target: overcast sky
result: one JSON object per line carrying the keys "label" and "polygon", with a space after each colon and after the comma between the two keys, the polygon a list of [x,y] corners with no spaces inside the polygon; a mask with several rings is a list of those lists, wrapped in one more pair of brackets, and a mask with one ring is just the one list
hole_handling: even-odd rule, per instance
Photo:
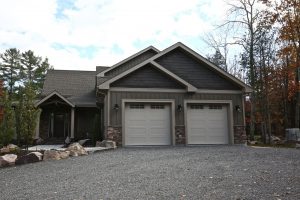
{"label": "overcast sky", "polygon": [[17,48],[22,51],[31,49],[40,56],[49,58],[49,62],[57,69],[95,70],[96,65],[110,66],[142,49],[152,45],[161,50],[179,41],[185,44],[204,56],[207,54],[207,48],[201,39],[205,34],[213,30],[215,25],[221,22],[226,16],[226,4],[221,0],[73,0],[0,0],[0,52],[2,53],[9,48]]}

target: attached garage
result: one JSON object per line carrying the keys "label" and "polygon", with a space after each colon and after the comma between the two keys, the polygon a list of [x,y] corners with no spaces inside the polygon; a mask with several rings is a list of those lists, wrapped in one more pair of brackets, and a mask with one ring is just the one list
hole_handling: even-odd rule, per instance
{"label": "attached garage", "polygon": [[171,145],[171,108],[170,104],[154,103],[126,103],[125,106],[125,142],[125,146],[136,145]]}
{"label": "attached garage", "polygon": [[229,144],[228,107],[226,104],[187,104],[187,115],[186,113],[187,121],[187,143],[190,144]]}

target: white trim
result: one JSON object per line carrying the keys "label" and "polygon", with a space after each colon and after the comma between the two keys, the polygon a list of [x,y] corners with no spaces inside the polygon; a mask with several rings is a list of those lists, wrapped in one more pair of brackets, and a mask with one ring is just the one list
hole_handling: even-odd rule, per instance
{"label": "white trim", "polygon": [[128,61],[148,51],[148,50],[152,50],[158,53],[161,52],[158,49],[152,46],[150,46],[138,52],[123,60],[114,65],[107,69],[101,72],[96,76],[99,77],[104,77],[107,72],[118,67]]}
{"label": "white trim", "polygon": [[74,138],[74,134],[75,124],[75,109],[73,106],[71,109],[71,138]]}
{"label": "white trim", "polygon": [[37,114],[36,121],[35,135],[35,139],[38,139],[39,137],[40,131],[39,133],[40,125],[40,120],[41,112],[43,112],[39,109]]}
{"label": "white trim", "polygon": [[207,104],[211,103],[218,104],[224,104],[228,105],[228,113],[227,111],[228,117],[228,127],[229,139],[228,143],[230,144],[234,144],[234,140],[233,123],[233,113],[232,100],[184,100],[184,115],[185,131],[186,145],[188,145],[188,136],[187,117],[187,104],[196,103],[200,103]]}
{"label": "white trim", "polygon": [[[157,92],[176,93],[186,93],[186,90],[184,89],[177,89],[159,88],[129,88],[115,87],[111,87],[109,91],[122,92]],[[201,93],[218,94],[242,94],[243,92],[239,90],[213,90],[199,89],[195,92],[197,93]]]}
{"label": "white trim", "polygon": [[108,126],[111,126],[110,121],[111,121],[110,118],[110,113],[112,108],[109,106],[111,105],[110,98],[111,100],[110,96],[111,98],[110,91],[108,91],[107,96],[107,110],[108,108],[107,117],[107,122]]}
{"label": "white trim", "polygon": [[245,98],[243,94],[242,99],[242,105],[243,119],[243,126],[247,125],[246,124],[246,120],[245,109]]}
{"label": "white trim", "polygon": [[[197,88],[190,84],[173,73],[169,71],[165,68],[158,64],[154,62],[149,62],[151,65],[157,68],[161,71],[165,73],[174,79],[186,86],[188,92],[193,92],[197,91]],[[99,89],[109,89],[110,87],[110,83],[112,83],[117,80],[123,77],[140,68],[144,66],[145,64],[145,62],[143,62],[135,66],[112,78],[103,83],[98,86]]]}
{"label": "white trim", "polygon": [[175,100],[171,99],[122,99],[122,114],[121,112],[122,118],[122,146],[125,146],[125,104],[128,103],[140,102],[145,103],[162,103],[171,104],[171,141],[171,145],[175,146]]}
{"label": "white trim", "polygon": [[170,76],[174,79],[187,86],[187,91],[189,92],[193,92],[197,91],[197,88],[192,85],[181,78],[165,68],[159,64],[153,61],[149,63],[151,64],[159,69]]}
{"label": "white trim", "polygon": [[53,96],[56,95],[72,107],[75,107],[75,105],[68,100],[56,91],[54,91],[35,104],[36,108],[37,107],[42,104],[42,103],[46,101]]}

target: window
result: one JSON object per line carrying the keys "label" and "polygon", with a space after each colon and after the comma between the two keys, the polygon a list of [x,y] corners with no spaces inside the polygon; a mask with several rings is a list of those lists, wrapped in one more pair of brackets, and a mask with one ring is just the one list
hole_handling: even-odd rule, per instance
{"label": "window", "polygon": [[197,104],[193,104],[189,107],[192,109],[202,109],[205,107],[203,105]]}
{"label": "window", "polygon": [[130,104],[130,109],[144,109],[144,105],[142,104]]}
{"label": "window", "polygon": [[222,109],[222,105],[209,105],[209,109],[219,109],[217,110]]}
{"label": "window", "polygon": [[152,106],[151,104],[151,109],[164,109],[164,105],[158,104],[153,104]]}

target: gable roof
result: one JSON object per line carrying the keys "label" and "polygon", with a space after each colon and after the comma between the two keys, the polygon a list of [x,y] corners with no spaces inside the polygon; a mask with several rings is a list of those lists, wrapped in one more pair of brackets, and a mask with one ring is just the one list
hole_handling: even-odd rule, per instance
{"label": "gable roof", "polygon": [[155,55],[141,63],[126,71],[116,76],[106,80],[101,84],[97,87],[100,89],[109,89],[109,84],[119,79],[136,70],[145,65],[150,63],[154,66],[181,83],[187,86],[187,90],[190,91],[195,91],[198,89],[197,88],[176,75],[160,65],[156,62],[154,61],[157,59],[177,48],[180,48],[194,57],[199,60],[203,62],[213,70],[218,73],[222,75],[229,80],[233,81],[235,83],[243,88],[246,93],[252,92],[252,88],[237,78],[221,69],[200,55],[191,49],[180,42],[178,42]]}
{"label": "gable roof", "polygon": [[94,71],[88,71],[66,70],[50,70],[47,74],[44,84],[43,88],[42,95],[45,96],[49,94],[55,90],[64,96],[80,96],[84,95],[93,91],[95,91],[95,78],[96,72]]}
{"label": "gable roof", "polygon": [[138,52],[123,60],[119,62],[107,69],[97,74],[98,77],[104,77],[106,73],[117,68],[123,64],[133,59],[146,52],[151,50],[157,53],[161,52],[156,48],[154,46],[150,46]]}
{"label": "gable roof", "polygon": [[65,102],[72,107],[75,107],[75,105],[68,100],[56,91],[54,91],[48,95],[35,104],[36,108],[37,107],[52,97],[56,95],[57,96]]}
{"label": "gable roof", "polygon": [[95,91],[96,85],[95,81],[96,71],[89,71],[67,70],[50,70],[47,74],[44,84],[42,94],[43,97],[51,95],[54,91],[62,96],[73,104],[77,106],[82,106],[80,105],[89,106],[96,106],[96,100]]}

